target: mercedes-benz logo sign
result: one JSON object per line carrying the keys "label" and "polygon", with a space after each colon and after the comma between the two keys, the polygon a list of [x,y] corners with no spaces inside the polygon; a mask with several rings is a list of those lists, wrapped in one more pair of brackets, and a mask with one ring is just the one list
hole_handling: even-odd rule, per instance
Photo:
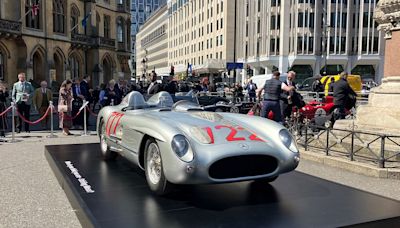
{"label": "mercedes-benz logo sign", "polygon": [[249,145],[242,143],[238,145],[240,146],[240,148],[244,150],[249,150]]}

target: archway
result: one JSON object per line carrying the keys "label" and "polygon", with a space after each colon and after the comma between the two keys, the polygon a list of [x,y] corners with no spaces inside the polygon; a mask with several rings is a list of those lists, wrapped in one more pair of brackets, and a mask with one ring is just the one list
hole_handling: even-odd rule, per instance
{"label": "archway", "polygon": [[64,77],[64,60],[60,54],[56,52],[55,54],[54,52],[54,63],[56,72],[56,76],[55,80],[61,85],[61,84],[65,78]]}
{"label": "archway", "polygon": [[33,81],[38,84],[40,84],[40,82],[46,80],[45,68],[45,64],[44,57],[39,51],[37,51],[33,54],[32,58],[33,62]]}
{"label": "archway", "polygon": [[106,84],[113,78],[112,73],[112,62],[108,59],[110,58],[104,58],[102,63],[103,69],[103,83],[107,83]]}

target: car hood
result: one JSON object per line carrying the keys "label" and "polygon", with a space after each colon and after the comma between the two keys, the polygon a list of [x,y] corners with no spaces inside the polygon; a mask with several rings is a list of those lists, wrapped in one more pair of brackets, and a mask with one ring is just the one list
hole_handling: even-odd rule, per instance
{"label": "car hood", "polygon": [[265,132],[261,132],[253,128],[244,121],[240,120],[240,114],[236,114],[238,118],[232,118],[232,114],[199,111],[187,112],[177,112],[173,111],[171,112],[162,112],[158,113],[158,117],[169,123],[173,124],[189,137],[198,142],[202,143],[196,133],[211,137],[214,144],[218,145],[223,144],[239,144],[244,142],[251,143],[257,143],[270,144],[273,140],[265,133],[269,131],[269,135],[274,128],[269,129],[265,129]]}

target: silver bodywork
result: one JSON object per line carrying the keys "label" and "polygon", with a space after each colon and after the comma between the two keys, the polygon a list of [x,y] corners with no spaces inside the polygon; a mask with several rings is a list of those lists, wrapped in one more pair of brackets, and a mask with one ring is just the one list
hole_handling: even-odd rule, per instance
{"label": "silver bodywork", "polygon": [[[232,113],[222,113],[206,112],[195,106],[185,103],[171,108],[172,104],[169,94],[162,92],[145,102],[141,94],[133,91],[125,97],[122,103],[117,106],[109,106],[102,109],[98,115],[97,124],[99,130],[102,124],[106,124],[106,141],[110,149],[118,153],[144,169],[144,149],[146,141],[151,137],[155,139],[160,149],[165,177],[170,183],[181,184],[223,183],[258,179],[277,176],[283,173],[292,171],[297,167],[299,160],[299,155],[296,145],[294,152],[284,145],[278,133],[285,128],[281,125],[264,118]],[[210,166],[221,159],[245,155],[267,155],[277,159],[277,168],[271,172],[261,175],[219,179],[211,177],[209,173]],[[193,155],[193,159],[189,162],[183,161],[172,149],[171,143],[175,135],[184,135],[189,143],[189,150]],[[207,128],[213,131],[213,143],[204,143],[192,132],[198,132]],[[234,128],[237,133],[233,138],[243,140],[228,140]]]}

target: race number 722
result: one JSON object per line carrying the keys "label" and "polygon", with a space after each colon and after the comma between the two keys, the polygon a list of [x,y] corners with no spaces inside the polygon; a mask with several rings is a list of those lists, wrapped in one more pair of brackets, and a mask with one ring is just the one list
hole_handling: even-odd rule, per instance
{"label": "race number 722", "polygon": [[[225,125],[219,125],[215,126],[216,131],[217,130],[225,129],[229,129],[230,131],[228,135],[226,136],[226,140],[230,142],[239,141],[245,141],[247,140],[252,141],[256,141],[265,142],[264,140],[260,138],[255,134],[254,133],[247,137],[241,137],[237,136],[238,132],[241,131],[248,131],[242,127],[236,127]],[[214,144],[215,140],[214,134],[212,128],[210,127],[206,127],[203,129],[205,129],[207,133],[211,140],[211,144]]]}

